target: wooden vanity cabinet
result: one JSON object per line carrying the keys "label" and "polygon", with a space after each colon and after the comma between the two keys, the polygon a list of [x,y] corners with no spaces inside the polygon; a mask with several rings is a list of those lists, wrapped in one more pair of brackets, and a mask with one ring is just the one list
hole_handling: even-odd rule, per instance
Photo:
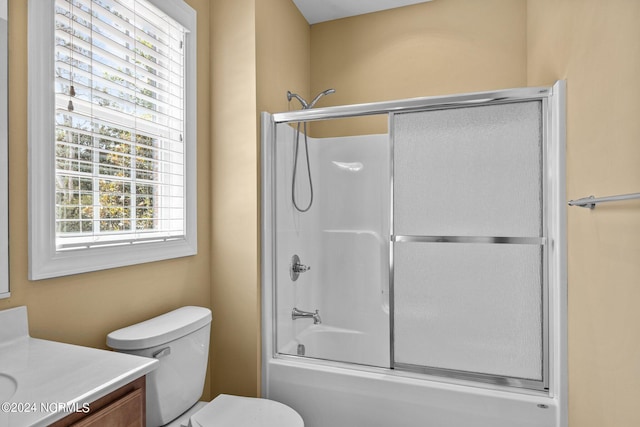
{"label": "wooden vanity cabinet", "polygon": [[145,427],[146,421],[146,407],[145,403],[146,397],[146,386],[145,377],[143,376],[97,400],[89,404],[89,413],[77,412],[73,413],[60,420],[53,423],[49,427]]}

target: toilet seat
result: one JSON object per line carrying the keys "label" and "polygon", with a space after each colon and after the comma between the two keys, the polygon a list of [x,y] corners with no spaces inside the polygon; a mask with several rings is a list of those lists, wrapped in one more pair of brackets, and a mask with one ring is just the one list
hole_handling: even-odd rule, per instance
{"label": "toilet seat", "polygon": [[189,427],[236,427],[240,426],[253,427],[304,427],[304,423],[300,415],[291,408],[281,403],[266,399],[235,396],[221,394],[189,418]]}

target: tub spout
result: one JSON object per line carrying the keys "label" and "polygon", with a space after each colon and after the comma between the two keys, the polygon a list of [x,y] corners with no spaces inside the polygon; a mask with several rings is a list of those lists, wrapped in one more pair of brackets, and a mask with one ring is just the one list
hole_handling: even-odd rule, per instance
{"label": "tub spout", "polygon": [[298,309],[294,307],[292,311],[292,319],[295,320],[301,318],[312,318],[314,322],[314,324],[319,324],[321,323],[321,319],[319,313],[319,312],[316,308],[315,312],[309,312],[298,310]]}

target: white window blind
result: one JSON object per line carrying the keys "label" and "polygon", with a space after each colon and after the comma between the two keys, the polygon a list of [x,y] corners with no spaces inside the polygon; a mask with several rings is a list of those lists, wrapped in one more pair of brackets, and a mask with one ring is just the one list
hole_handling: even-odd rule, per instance
{"label": "white window blind", "polygon": [[196,12],[183,0],[29,0],[29,278],[33,280],[193,255],[197,253],[196,110]]}
{"label": "white window blind", "polygon": [[55,166],[56,248],[62,250],[167,239],[183,238],[185,233],[184,172],[184,42],[185,28],[154,6],[144,0],[55,0]]}

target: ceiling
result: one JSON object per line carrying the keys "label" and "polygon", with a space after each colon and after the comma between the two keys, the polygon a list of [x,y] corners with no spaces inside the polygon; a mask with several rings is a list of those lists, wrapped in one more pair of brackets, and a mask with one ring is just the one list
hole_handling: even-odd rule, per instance
{"label": "ceiling", "polygon": [[310,25],[321,22],[352,16],[390,9],[426,2],[432,0],[292,0]]}

